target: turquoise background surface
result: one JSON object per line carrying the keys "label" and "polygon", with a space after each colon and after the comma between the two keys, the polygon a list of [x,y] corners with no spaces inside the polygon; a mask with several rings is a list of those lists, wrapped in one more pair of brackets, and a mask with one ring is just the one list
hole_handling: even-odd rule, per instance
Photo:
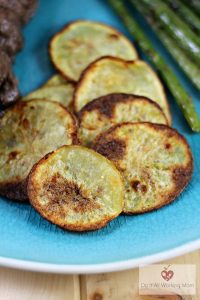
{"label": "turquoise background surface", "polygon": [[[173,126],[185,135],[192,149],[195,162],[194,176],[188,187],[182,194],[177,201],[155,212],[136,216],[121,216],[113,221],[105,228],[96,232],[84,233],[78,233],[66,232],[53,225],[41,218],[29,204],[21,204],[4,199],[0,199],[0,256],[4,257],[57,264],[96,264],[121,261],[146,256],[177,247],[200,238],[200,205],[199,201],[200,189],[200,135],[192,133],[179,110],[170,95],[168,95],[173,116]],[[24,95],[42,84],[55,72],[50,62],[48,54],[48,43],[53,34],[68,22],[77,19],[86,19],[102,21],[114,26],[129,36],[122,24],[112,11],[106,4],[106,1],[96,0],[75,1],[65,0],[41,0],[36,15],[24,30],[25,40],[25,46],[21,53],[17,55],[14,69],[18,79],[21,91]],[[156,47],[164,56],[191,95],[200,113],[200,93],[193,87],[182,73],[144,22],[140,19]]]}

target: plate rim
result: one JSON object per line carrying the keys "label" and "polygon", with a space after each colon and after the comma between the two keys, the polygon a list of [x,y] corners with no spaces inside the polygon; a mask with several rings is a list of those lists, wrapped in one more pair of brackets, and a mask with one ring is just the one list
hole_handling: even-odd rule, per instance
{"label": "plate rim", "polygon": [[152,255],[116,262],[109,263],[89,264],[83,264],[77,265],[45,263],[11,258],[8,258],[0,256],[0,266],[5,267],[12,268],[20,270],[32,271],[44,273],[67,274],[93,274],[113,272],[121,271],[136,268],[142,265],[156,263],[160,261],[165,260],[186,254],[193,251],[200,249],[200,239],[196,240],[166,251],[162,251]]}

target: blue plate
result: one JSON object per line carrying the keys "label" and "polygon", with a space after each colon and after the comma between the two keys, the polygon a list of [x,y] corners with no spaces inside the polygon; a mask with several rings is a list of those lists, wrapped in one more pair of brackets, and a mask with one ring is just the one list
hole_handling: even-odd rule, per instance
{"label": "blue plate", "polygon": [[[0,263],[9,266],[43,271],[73,273],[112,271],[137,266],[141,263],[157,261],[193,250],[200,246],[200,205],[199,201],[200,189],[200,135],[192,133],[172,98],[169,96],[173,117],[173,126],[179,130],[187,139],[193,151],[195,165],[194,176],[188,187],[174,203],[154,212],[133,217],[129,216],[120,216],[103,229],[95,232],[85,233],[78,233],[66,232],[53,225],[41,218],[29,204],[19,204],[2,198],[0,202]],[[65,0],[41,0],[36,16],[24,30],[25,40],[25,46],[23,50],[17,57],[15,65],[15,72],[19,81],[21,92],[24,94],[38,87],[46,81],[54,71],[48,55],[48,43],[52,35],[68,22],[77,18],[82,19],[98,20],[112,25],[128,35],[120,21],[104,1],[98,0],[77,1]],[[200,112],[200,93],[194,89],[148,28],[148,33],[158,50],[163,54],[167,61],[174,69],[184,86],[189,91]]]}

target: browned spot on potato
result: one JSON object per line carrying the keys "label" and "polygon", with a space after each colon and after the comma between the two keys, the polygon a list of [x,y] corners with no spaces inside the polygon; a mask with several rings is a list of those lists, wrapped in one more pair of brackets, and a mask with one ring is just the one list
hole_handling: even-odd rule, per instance
{"label": "browned spot on potato", "polygon": [[133,180],[131,183],[132,188],[136,191],[138,191],[138,189],[140,185],[140,181],[138,180]]}
{"label": "browned spot on potato", "polygon": [[22,125],[24,128],[24,129],[28,129],[29,127],[29,123],[28,119],[25,118],[24,120],[23,118]]}
{"label": "browned spot on potato", "polygon": [[114,108],[114,104],[118,101],[119,101],[120,96],[116,96],[116,94],[112,94],[98,98],[93,101],[88,103],[80,112],[79,115],[80,119],[85,112],[90,112],[94,110],[96,110],[108,117],[111,118],[113,115]]}
{"label": "browned spot on potato", "polygon": [[123,158],[123,157],[125,154],[126,144],[124,141],[117,139],[113,139],[113,140],[103,143],[96,149],[99,153],[105,156],[109,159],[118,159]]}
{"label": "browned spot on potato", "polygon": [[14,160],[17,156],[19,153],[18,151],[13,151],[9,153],[9,154],[8,160],[11,161],[9,160]]}
{"label": "browned spot on potato", "polygon": [[191,165],[186,168],[182,167],[176,167],[173,171],[172,175],[173,181],[174,181],[176,185],[176,189],[180,189],[180,190],[184,188],[186,184],[190,179],[192,175],[193,165]]}
{"label": "browned spot on potato", "polygon": [[141,190],[142,193],[146,193],[147,191],[147,186],[144,184],[140,184],[142,183],[138,180],[133,180],[132,182],[131,180],[131,185],[133,189],[137,192],[137,191]]}
{"label": "browned spot on potato", "polygon": [[109,117],[112,117],[113,113],[113,108],[110,104],[109,102],[104,102],[102,106],[100,105],[98,108],[101,113]]}
{"label": "browned spot on potato", "polygon": [[98,186],[96,191],[98,195],[101,195],[102,194],[104,190],[102,186]]}
{"label": "browned spot on potato", "polygon": [[[74,39],[76,38],[70,40],[71,45],[76,46],[80,46],[81,42],[80,39]],[[68,47],[68,46],[67,45],[67,47]]]}
{"label": "browned spot on potato", "polygon": [[147,186],[145,185],[141,185],[141,191],[144,193],[148,192],[147,191]]}
{"label": "browned spot on potato", "polygon": [[119,36],[116,34],[109,34],[109,37],[112,39],[117,39],[115,40],[119,39]]}
{"label": "browned spot on potato", "polygon": [[170,143],[166,143],[165,146],[166,149],[170,149],[171,148],[171,144]]}
{"label": "browned spot on potato", "polygon": [[65,210],[72,209],[78,213],[84,213],[91,210],[96,209],[100,207],[98,203],[96,203],[89,197],[87,192],[80,186],[74,183],[67,180],[58,173],[56,173],[49,182],[45,182],[43,189],[46,190],[46,198],[50,200],[48,206],[51,211],[57,210],[61,210],[61,214],[63,209]]}

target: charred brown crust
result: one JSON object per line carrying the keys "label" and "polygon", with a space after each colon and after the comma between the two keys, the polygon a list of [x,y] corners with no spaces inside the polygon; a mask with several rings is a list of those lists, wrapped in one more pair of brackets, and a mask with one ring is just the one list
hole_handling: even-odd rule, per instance
{"label": "charred brown crust", "polygon": [[101,154],[99,151],[101,147],[104,143],[104,142],[107,143],[106,139],[108,134],[112,133],[117,128],[121,127],[125,124],[137,124],[139,123],[126,122],[124,123],[120,123],[115,125],[111,127],[107,130],[102,133],[99,134],[94,140],[92,145],[92,149],[93,149],[97,152]]}
{"label": "charred brown crust", "polygon": [[162,109],[159,105],[159,104],[155,102],[149,98],[132,94],[120,93],[113,93],[106,95],[95,99],[88,103],[79,111],[77,115],[80,123],[82,118],[83,117],[85,112],[90,112],[94,110],[97,110],[102,114],[110,118],[114,115],[114,109],[116,104],[119,103],[128,103],[128,102],[140,99],[148,103],[150,103],[158,108],[160,112],[163,116],[166,121],[168,125],[168,121]]}
{"label": "charred brown crust", "polygon": [[27,190],[28,196],[30,203],[39,214],[45,219],[51,223],[58,226],[63,229],[65,230],[81,232],[86,231],[92,231],[100,229],[104,227],[118,215],[114,216],[105,217],[102,220],[89,225],[85,225],[81,223],[71,224],[67,224],[61,221],[58,215],[58,218],[54,218],[54,220],[50,219],[49,218],[48,216],[37,202],[37,193],[35,189],[34,188],[35,177],[35,173],[37,169],[44,161],[48,160],[51,155],[59,150],[59,149],[67,147],[68,146],[61,146],[56,150],[51,152],[46,155],[35,164],[30,172],[28,177]]}
{"label": "charred brown crust", "polygon": [[[63,73],[63,72],[54,62],[51,56],[51,45],[55,37],[56,37],[71,26],[72,26],[77,23],[87,21],[89,20],[78,19],[78,20],[67,23],[64,27],[53,36],[50,40],[49,45],[48,43],[48,48],[49,54],[51,58],[51,60],[56,70],[65,78],[70,82],[76,84],[77,82],[77,81]],[[137,54],[136,50],[133,45],[126,36],[115,28],[110,25],[105,24],[100,22],[92,21],[90,22],[95,22],[95,24],[98,24],[102,26],[107,27],[111,29],[115,32],[117,36],[121,36],[121,35],[127,40]],[[104,57],[108,57],[110,56],[106,56]],[[95,60],[96,61],[100,59]],[[112,38],[114,38],[113,36]]]}
{"label": "charred brown crust", "polygon": [[[127,123],[118,124],[112,127],[98,136],[96,138],[93,144],[93,149],[104,156],[109,158],[110,152],[108,147],[106,152],[104,146],[107,142],[107,134],[112,134],[116,129],[121,127],[125,124],[131,124],[137,126],[137,124],[145,124],[149,127],[153,128],[157,131],[165,131],[166,137],[178,136],[179,138],[184,144],[186,148],[186,155],[189,159],[186,167],[176,167],[172,168],[172,179],[174,183],[174,187],[172,191],[167,195],[166,194],[162,195],[163,199],[160,203],[152,208],[145,209],[133,212],[131,210],[130,212],[126,211],[126,213],[131,215],[144,213],[156,210],[174,201],[178,197],[188,184],[192,177],[194,166],[192,153],[187,141],[184,136],[181,135],[177,130],[165,125],[149,123],[150,122],[140,122],[136,123],[126,122]],[[118,156],[118,152],[115,154],[113,150],[111,159],[115,164],[115,160],[120,159]],[[133,188],[137,189],[140,183],[141,182],[137,182]],[[119,167],[116,162],[116,167],[121,171]],[[170,147],[167,149],[170,150]],[[120,157],[123,158],[123,156]]]}
{"label": "charred brown crust", "polygon": [[95,150],[102,155],[106,157],[110,160],[120,159],[120,158],[124,156],[126,148],[126,143],[123,141],[119,139],[114,139],[110,141],[105,141],[100,147],[99,149],[98,146]]}
{"label": "charred brown crust", "polygon": [[[96,208],[100,208],[99,204],[92,202],[92,200],[88,194],[84,189],[82,186],[77,184],[72,181],[66,180],[62,175],[57,172],[52,177],[49,181],[45,181],[43,185],[43,189],[46,191],[46,195],[49,200],[50,198],[51,204],[48,206],[61,206],[64,204],[68,206],[74,205],[74,210],[75,212],[84,213],[88,211],[92,210]],[[58,213],[64,217],[64,214],[61,212]]]}
{"label": "charred brown crust", "polygon": [[[76,88],[75,88],[72,100],[73,112],[74,110],[77,114],[76,103],[77,94],[81,85],[83,84],[85,79],[87,76],[88,72],[90,72],[93,68],[95,69],[97,63],[102,60],[107,59],[120,62],[124,64],[124,65],[128,67],[129,64],[137,63],[138,60],[137,59],[133,61],[134,60],[127,60],[127,61],[117,57],[109,56],[102,56],[93,62],[88,65],[83,71],[81,74],[79,79],[76,85]],[[170,120],[168,120],[168,125],[171,126],[172,124],[172,120],[170,108],[169,104],[167,100],[166,94],[163,86],[161,84],[163,93],[165,96],[166,100],[166,104],[168,112],[169,112]],[[158,78],[159,78],[155,71],[151,69],[151,72]]]}

